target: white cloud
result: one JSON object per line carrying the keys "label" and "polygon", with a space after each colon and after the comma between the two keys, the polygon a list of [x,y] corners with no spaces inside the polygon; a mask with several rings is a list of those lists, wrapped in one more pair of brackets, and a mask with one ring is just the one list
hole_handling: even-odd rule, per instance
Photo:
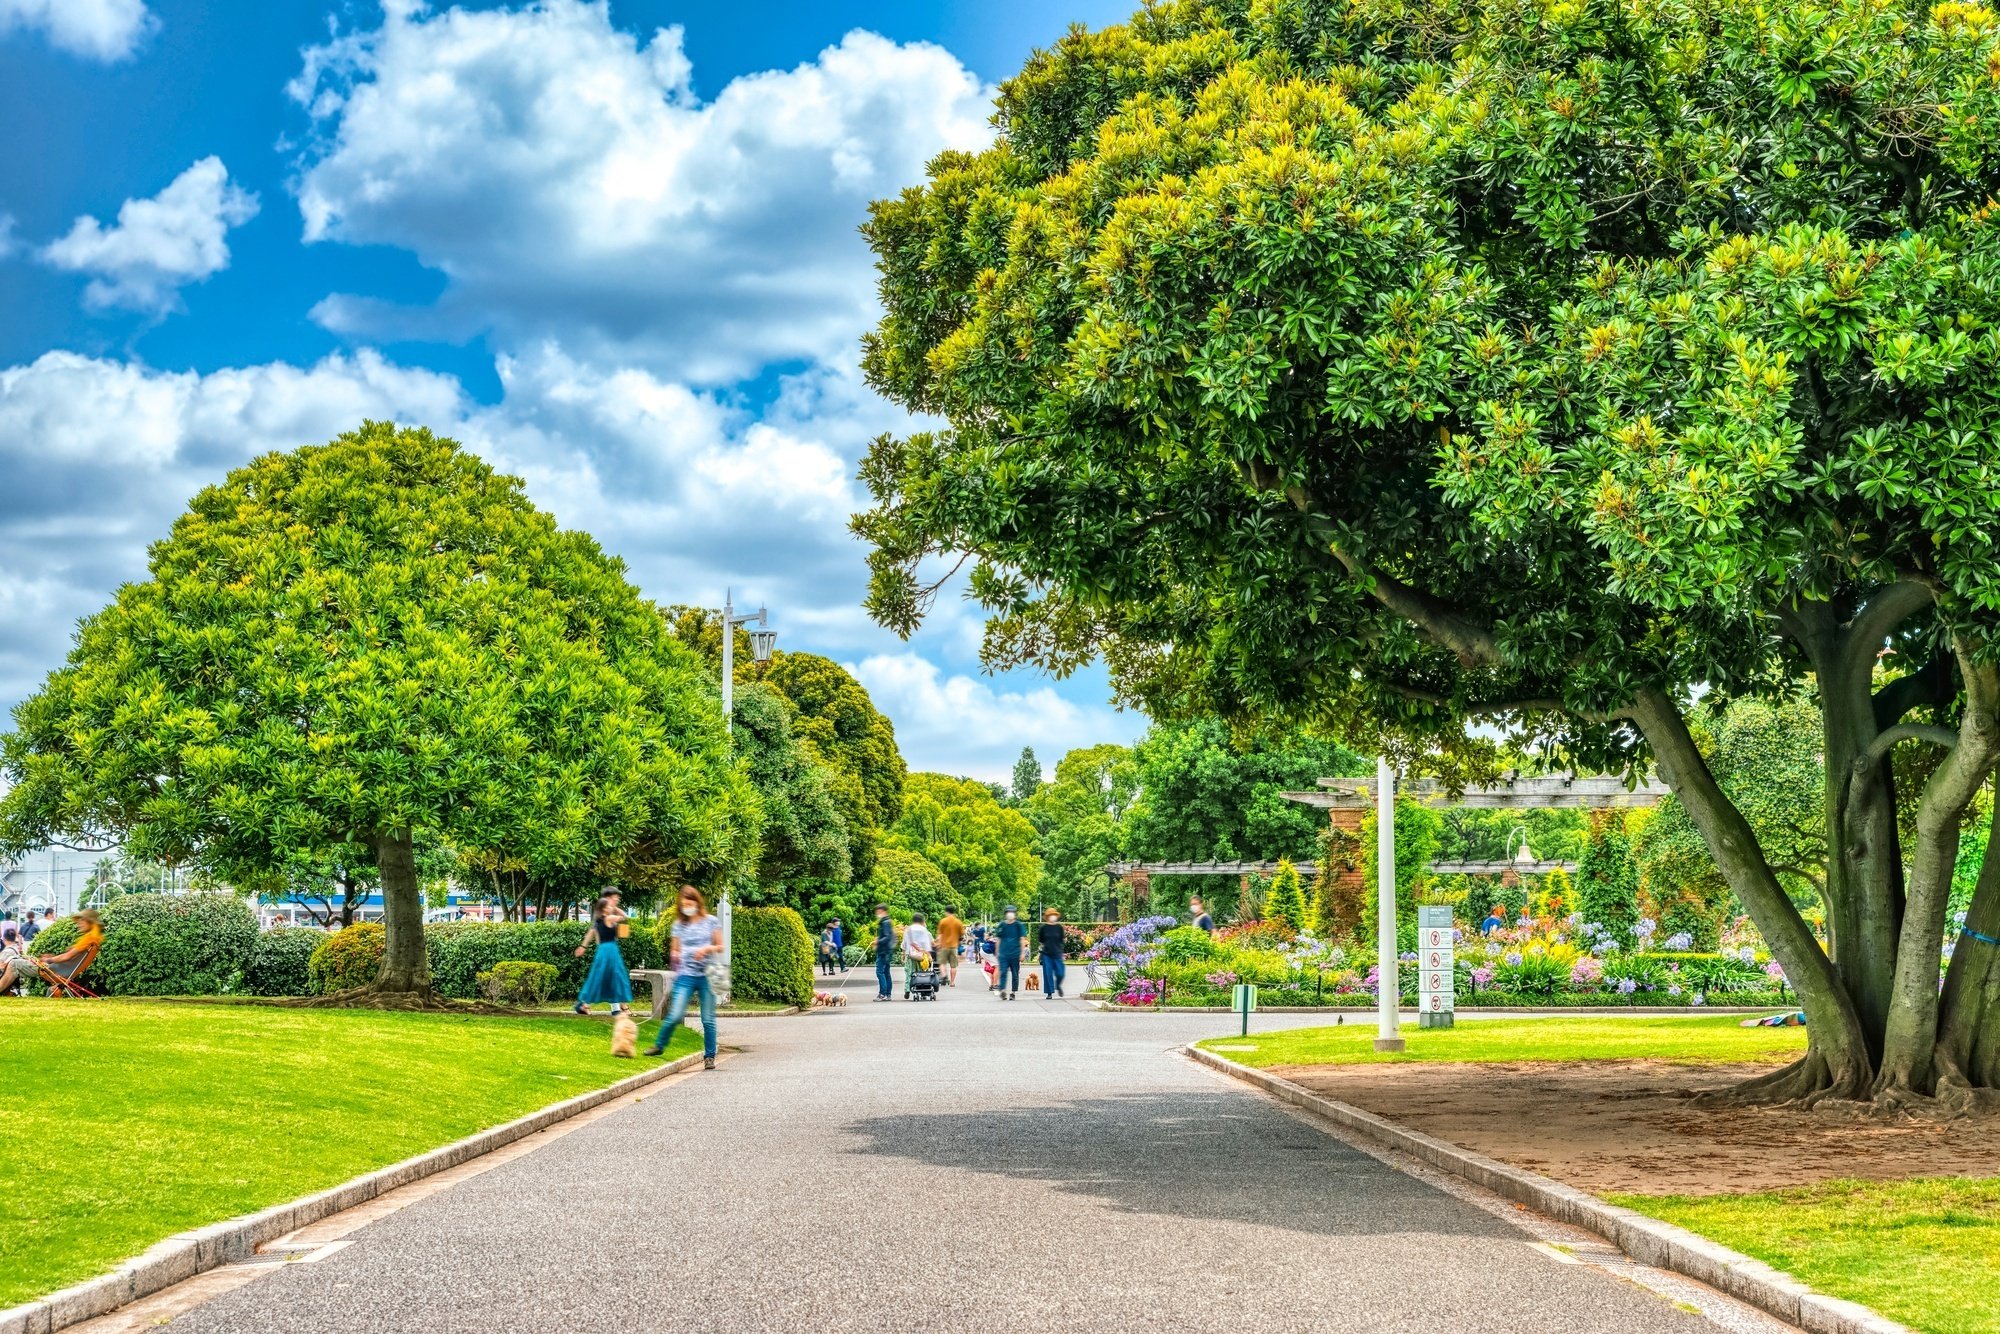
{"label": "white cloud", "polygon": [[208,278],[229,265],[228,230],[249,221],[259,211],[256,197],[231,183],[222,160],[211,155],[196,162],[156,195],[146,199],[129,199],[120,207],[116,224],[108,228],[89,216],[78,218],[69,233],[42,249],[43,259],[54,267],[94,275],[85,292],[86,303],[94,308],[123,307],[159,314],[177,304],[179,287]]}
{"label": "white cloud", "polygon": [[387,4],[382,26],[310,49],[292,91],[315,125],[297,185],[307,238],[406,247],[449,280],[436,306],[414,310],[354,296],[330,296],[314,313],[326,326],[359,336],[463,337],[491,328],[513,347],[555,338],[584,359],[645,364],[692,383],[723,383],[777,362],[848,360],[874,309],[872,262],[856,231],[868,203],[920,179],[923,162],[942,149],[987,143],[990,92],[946,50],[855,32],[800,67],[736,78],[709,102],[696,96],[678,28],[657,31],[645,43],[613,27],[605,4],[548,0],[515,10],[432,12],[411,0]]}
{"label": "white cloud", "polygon": [[0,213],[0,259],[5,259],[11,256],[18,247],[16,232],[16,219],[9,213]]}
{"label": "white cloud", "polygon": [[1023,746],[1032,746],[1048,769],[1069,749],[1111,741],[1129,742],[1144,730],[1145,718],[1136,714],[1122,714],[1108,707],[1083,707],[1045,683],[1022,689],[997,688],[990,680],[944,672],[936,663],[907,651],[871,655],[846,666],[868,690],[876,706],[894,720],[899,744],[912,770],[931,770],[992,780],[1007,780]]}
{"label": "white cloud", "polygon": [[107,62],[117,62],[131,56],[141,40],[158,25],[142,0],[0,0],[0,36],[16,29],[41,32],[54,47],[81,56]]}

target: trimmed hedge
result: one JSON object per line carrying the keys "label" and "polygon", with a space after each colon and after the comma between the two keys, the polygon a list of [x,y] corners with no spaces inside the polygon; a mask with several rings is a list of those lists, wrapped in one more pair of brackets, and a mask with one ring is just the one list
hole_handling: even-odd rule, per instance
{"label": "trimmed hedge", "polygon": [[[511,923],[448,923],[427,927],[426,935],[433,985],[444,996],[460,999],[479,998],[478,975],[503,962],[531,962],[552,965],[557,974],[552,994],[573,996],[579,992],[591,964],[592,950],[579,959],[574,952],[585,939],[588,923],[575,921]],[[618,943],[627,968],[663,968],[665,958],[654,933],[635,921],[630,935]]]}
{"label": "trimmed hedge", "polygon": [[476,982],[485,998],[496,1003],[532,1006],[544,1004],[550,999],[559,971],[551,964],[510,960],[496,963],[492,969],[479,973]]}
{"label": "trimmed hedge", "polygon": [[375,980],[386,952],[386,930],[379,922],[358,922],[325,938],[309,958],[308,972],[311,990],[320,994],[329,994],[368,985]]}
{"label": "trimmed hedge", "polygon": [[243,977],[243,990],[257,996],[304,996],[313,991],[308,967],[313,954],[329,938],[325,932],[311,927],[280,927],[258,935]]}
{"label": "trimmed hedge", "polygon": [[105,939],[96,964],[108,993],[129,996],[205,995],[226,994],[240,990],[259,936],[256,915],[246,902],[232,894],[211,893],[179,896],[137,892],[113,900],[102,912]]}
{"label": "trimmed hedge", "polygon": [[789,907],[740,907],[734,910],[731,949],[731,984],[734,998],[809,1007],[813,1002],[815,951],[813,939],[799,914]]}

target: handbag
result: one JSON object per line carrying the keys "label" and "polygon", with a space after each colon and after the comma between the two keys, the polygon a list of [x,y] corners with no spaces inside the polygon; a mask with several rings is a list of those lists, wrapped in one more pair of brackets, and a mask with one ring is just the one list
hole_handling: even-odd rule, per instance
{"label": "handbag", "polygon": [[630,928],[628,923],[621,921],[617,927],[617,938],[622,940],[630,937]]}

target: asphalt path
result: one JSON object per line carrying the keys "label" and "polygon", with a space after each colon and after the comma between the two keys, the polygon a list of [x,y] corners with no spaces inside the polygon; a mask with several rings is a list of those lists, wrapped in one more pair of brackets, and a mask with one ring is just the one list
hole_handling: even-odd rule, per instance
{"label": "asphalt path", "polygon": [[361,1227],[343,1249],[315,1263],[287,1265],[173,1319],[173,1330],[222,1334],[366,1332],[887,1330],[971,1327],[988,1334],[1106,1331],[1696,1331],[1730,1327],[1607,1270],[1567,1261],[1501,1212],[1397,1170],[1284,1108],[1175,1054],[1182,1043],[1227,1027],[1224,1015],[1104,1015],[1072,1001],[997,1000],[970,969],[936,1002],[871,1003],[872,978],[842,1011],[724,1023],[725,1060],[532,1152]]}

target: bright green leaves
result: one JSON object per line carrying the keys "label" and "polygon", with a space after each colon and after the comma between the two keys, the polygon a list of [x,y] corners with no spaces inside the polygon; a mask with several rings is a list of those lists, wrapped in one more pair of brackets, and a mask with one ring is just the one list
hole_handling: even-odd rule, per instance
{"label": "bright green leaves", "polygon": [[69,662],[17,710],[4,761],[17,784],[5,803],[2,842],[15,846],[75,835],[119,837],[137,855],[201,864],[231,874],[278,866],[299,853],[367,839],[374,831],[423,828],[466,850],[486,850],[543,877],[607,865],[638,847],[679,875],[720,876],[753,856],[758,806],[729,755],[711,685],[589,537],[563,531],[527,501],[519,483],[429,432],[371,423],[326,445],[258,458],[201,493],[151,554],[149,580],[125,586],[111,606],[83,623]]}

